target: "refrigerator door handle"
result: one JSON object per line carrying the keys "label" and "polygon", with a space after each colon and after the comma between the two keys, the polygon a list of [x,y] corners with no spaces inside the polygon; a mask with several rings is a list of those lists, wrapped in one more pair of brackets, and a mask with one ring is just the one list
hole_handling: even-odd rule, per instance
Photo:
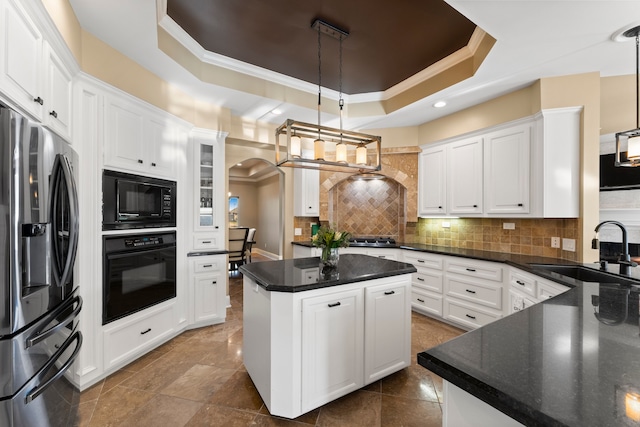
{"label": "refrigerator door handle", "polygon": [[72,321],[75,319],[81,310],[83,302],[81,296],[76,296],[67,304],[63,304],[55,310],[49,314],[49,321],[43,322],[46,326],[50,321],[56,318],[70,306],[77,303],[77,306],[69,316],[54,326],[44,331],[37,331],[25,340],[25,349],[29,348],[37,344],[55,333],[62,328],[67,326]]}
{"label": "refrigerator door handle", "polygon": [[57,361],[68,348],[69,348],[73,341],[77,341],[76,347],[67,361],[60,367],[58,371],[45,382],[36,386],[26,395],[25,402],[27,404],[34,400],[41,394],[67,371],[76,359],[80,351],[83,339],[80,331],[75,331],[65,342],[52,356],[36,375],[36,377],[44,377],[51,368],[55,366]]}
{"label": "refrigerator door handle", "polygon": [[[79,228],[78,221],[78,207],[77,192],[69,161],[64,155],[58,154],[55,159],[52,174],[51,205],[52,241],[54,278],[58,286],[64,286],[68,281],[72,273],[77,251],[78,237]],[[64,219],[59,217],[58,205],[66,195],[69,201],[68,210],[69,230],[64,230],[61,222]],[[68,245],[67,253],[62,253],[64,246],[61,240],[68,239]],[[60,194],[66,188],[67,194]]]}

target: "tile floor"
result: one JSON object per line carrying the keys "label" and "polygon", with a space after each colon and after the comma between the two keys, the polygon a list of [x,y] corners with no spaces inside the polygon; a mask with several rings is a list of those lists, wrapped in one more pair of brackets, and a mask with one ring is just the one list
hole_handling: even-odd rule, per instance
{"label": "tile floor", "polygon": [[162,427],[199,426],[383,426],[441,426],[442,382],[440,378],[417,364],[415,354],[459,335],[464,331],[412,312],[412,366],[293,420],[272,417],[268,412],[242,364],[242,275],[236,274],[230,278],[230,295],[232,307],[228,309],[227,320],[224,324],[187,331],[81,393],[77,426],[101,427],[108,426]]}

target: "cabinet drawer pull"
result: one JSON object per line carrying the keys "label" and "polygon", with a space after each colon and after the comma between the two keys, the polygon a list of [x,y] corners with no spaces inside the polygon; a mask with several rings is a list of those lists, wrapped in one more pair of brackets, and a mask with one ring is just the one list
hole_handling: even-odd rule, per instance
{"label": "cabinet drawer pull", "polygon": [[330,308],[338,306],[342,305],[341,304],[340,302],[335,302],[337,303],[332,303],[328,304],[329,309]]}
{"label": "cabinet drawer pull", "polygon": [[156,167],[156,163],[154,162],[152,162],[151,165],[152,167]]}
{"label": "cabinet drawer pull", "polygon": [[476,291],[471,290],[469,289],[465,289],[465,291],[472,294],[476,294]]}
{"label": "cabinet drawer pull", "polygon": [[426,302],[422,299],[418,298],[417,301],[422,303]]}
{"label": "cabinet drawer pull", "polygon": [[214,265],[210,264],[207,264],[203,265],[203,268],[210,268]]}
{"label": "cabinet drawer pull", "polygon": [[522,286],[525,286],[525,283],[519,280],[516,280],[516,283]]}
{"label": "cabinet drawer pull", "polygon": [[49,113],[52,117],[57,118],[58,116],[57,112],[54,110]]}
{"label": "cabinet drawer pull", "polygon": [[521,207],[524,205],[522,203],[517,203],[519,204],[516,206]]}
{"label": "cabinet drawer pull", "polygon": [[417,280],[423,282],[425,281],[425,279],[421,277],[417,277]]}
{"label": "cabinet drawer pull", "polygon": [[420,259],[416,260],[420,263],[425,263],[425,260]]}
{"label": "cabinet drawer pull", "polygon": [[438,209],[442,209],[442,206],[438,206]]}
{"label": "cabinet drawer pull", "polygon": [[205,241],[202,241],[203,244],[209,244],[212,242],[209,240]]}
{"label": "cabinet drawer pull", "polygon": [[393,291],[387,291],[383,293],[386,295],[391,295],[395,294],[395,291],[391,290]]}
{"label": "cabinet drawer pull", "polygon": [[215,281],[210,282],[215,285],[216,283],[217,285],[217,281],[213,280]]}
{"label": "cabinet drawer pull", "polygon": [[149,328],[146,330],[139,333],[142,335],[146,334],[151,331],[151,328]]}
{"label": "cabinet drawer pull", "polygon": [[477,317],[467,314],[465,314],[465,316],[471,319],[475,320],[476,318]]}
{"label": "cabinet drawer pull", "polygon": [[466,268],[467,271],[472,272],[476,272],[476,269],[470,268]]}
{"label": "cabinet drawer pull", "polygon": [[215,226],[215,229],[218,229],[219,227],[220,226]]}
{"label": "cabinet drawer pull", "polygon": [[38,96],[38,97],[33,99],[33,101],[41,105],[43,105],[43,100],[42,98]]}
{"label": "cabinet drawer pull", "polygon": [[137,161],[139,164],[143,164],[143,160],[142,159],[138,159]]}
{"label": "cabinet drawer pull", "polygon": [[383,255],[379,255],[381,256],[378,256],[378,258],[382,258],[383,259],[387,257]]}
{"label": "cabinet drawer pull", "polygon": [[474,203],[473,207],[476,208],[479,206],[475,204]]}

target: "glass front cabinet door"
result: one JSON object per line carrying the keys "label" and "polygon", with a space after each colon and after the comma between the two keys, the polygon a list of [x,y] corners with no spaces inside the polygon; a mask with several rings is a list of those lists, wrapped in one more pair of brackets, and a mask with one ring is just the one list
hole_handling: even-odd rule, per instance
{"label": "glass front cabinet door", "polygon": [[202,250],[224,249],[224,232],[226,200],[224,193],[224,170],[225,166],[224,153],[224,141],[227,133],[199,129],[192,131],[191,135],[194,158],[193,164],[194,182],[194,231],[193,250]]}

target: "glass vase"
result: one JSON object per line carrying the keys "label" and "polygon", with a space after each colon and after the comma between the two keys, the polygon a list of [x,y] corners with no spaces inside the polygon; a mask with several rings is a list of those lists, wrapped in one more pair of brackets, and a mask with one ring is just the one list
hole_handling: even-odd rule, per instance
{"label": "glass vase", "polygon": [[329,267],[336,267],[338,263],[339,257],[339,248],[330,248],[322,248],[321,259],[322,265]]}

